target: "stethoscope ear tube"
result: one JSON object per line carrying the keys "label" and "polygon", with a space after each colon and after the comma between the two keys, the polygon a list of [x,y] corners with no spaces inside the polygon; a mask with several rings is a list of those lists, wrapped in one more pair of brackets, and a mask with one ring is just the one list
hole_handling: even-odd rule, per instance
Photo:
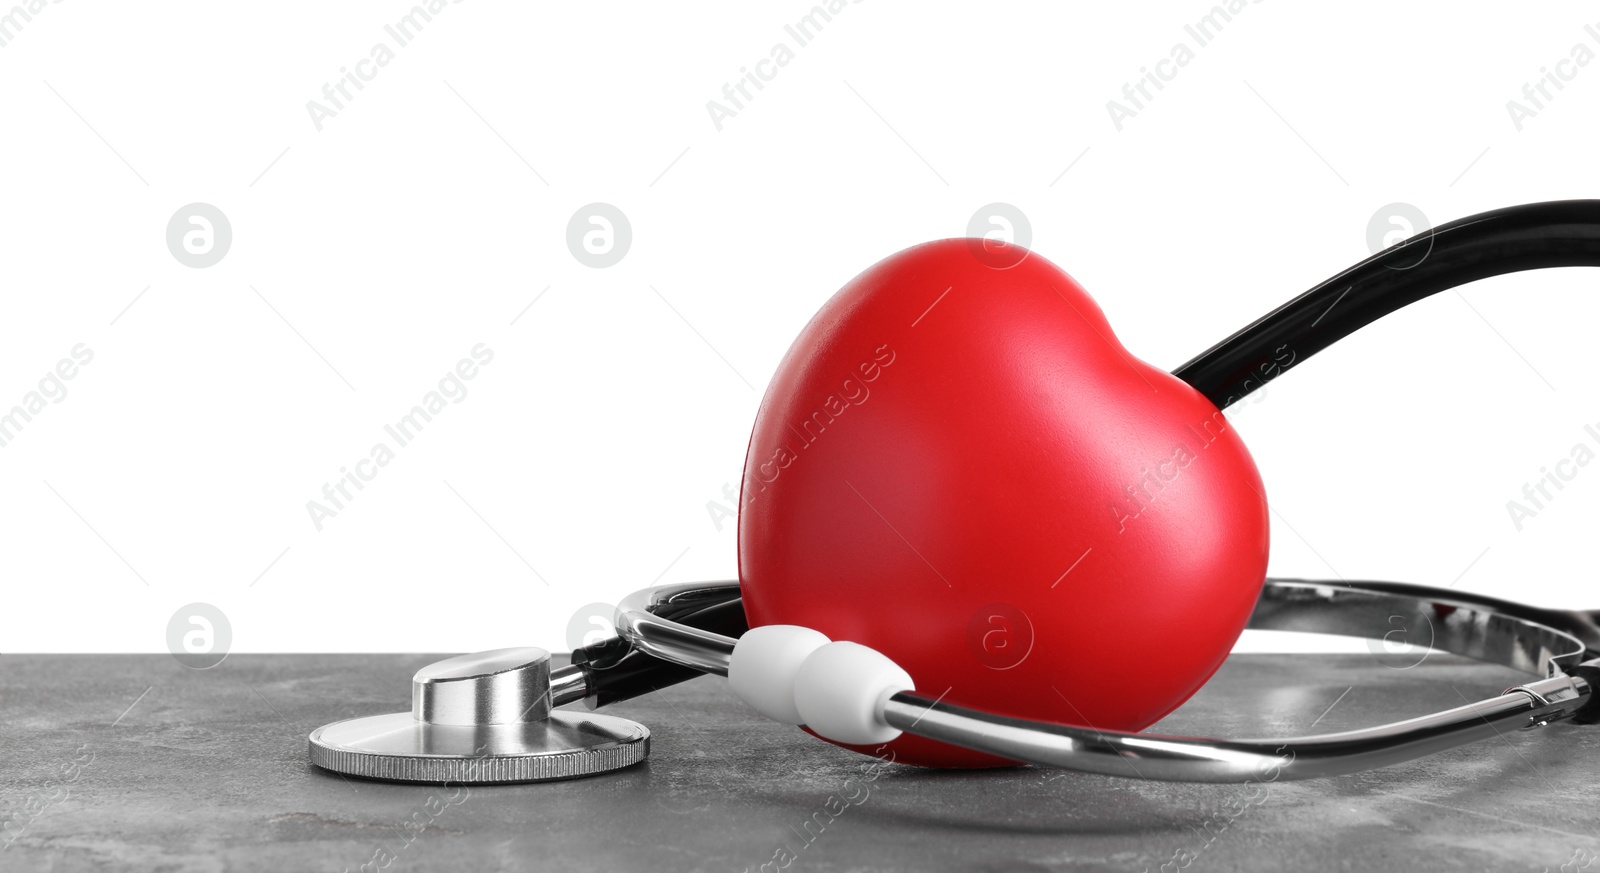
{"label": "stethoscope ear tube", "polygon": [[1291,351],[1296,364],[1379,318],[1430,295],[1483,278],[1515,272],[1553,267],[1600,266],[1600,200],[1565,200],[1520,205],[1481,213],[1428,230],[1362,261],[1290,301],[1173,371],[1173,375],[1193,386],[1222,409],[1254,391],[1281,371],[1281,357]]}

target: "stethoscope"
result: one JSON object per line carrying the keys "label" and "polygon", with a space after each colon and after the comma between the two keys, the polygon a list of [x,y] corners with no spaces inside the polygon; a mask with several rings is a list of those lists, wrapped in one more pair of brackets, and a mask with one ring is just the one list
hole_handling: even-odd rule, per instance
{"label": "stethoscope", "polygon": [[[649,755],[649,730],[637,722],[593,710],[705,674],[727,677],[734,693],[762,714],[843,744],[872,747],[907,733],[1015,762],[1107,775],[1190,782],[1246,782],[1327,777],[1398,763],[1486,738],[1563,721],[1584,724],[1600,721],[1600,611],[1558,611],[1441,589],[1394,583],[1266,579],[1248,628],[1375,638],[1398,626],[1425,647],[1528,673],[1534,678],[1492,697],[1436,713],[1361,730],[1296,738],[1224,739],[1163,736],[1023,719],[970,708],[915,688],[908,674],[885,655],[854,642],[830,640],[813,629],[781,624],[748,629],[737,580],[662,586],[637,591],[617,606],[616,636],[575,650],[569,665],[553,669],[550,653],[533,647],[502,649],[445,659],[414,674],[411,711],[337,721],[311,732],[308,748],[314,765],[348,775],[401,782],[484,784],[549,781],[609,772],[641,762]],[[1274,350],[1288,345],[1305,357],[1400,307],[1437,292],[1489,276],[1547,267],[1600,265],[1600,201],[1556,201],[1490,211],[1442,226],[1379,253],[1301,295],[1173,372],[1222,409],[1260,387]]]}

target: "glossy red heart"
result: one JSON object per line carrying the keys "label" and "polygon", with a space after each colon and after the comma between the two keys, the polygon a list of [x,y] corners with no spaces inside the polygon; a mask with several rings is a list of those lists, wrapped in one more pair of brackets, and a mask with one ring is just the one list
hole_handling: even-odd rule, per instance
{"label": "glossy red heart", "polygon": [[[1017,249],[1013,258],[987,258],[981,241],[954,239],[913,247],[872,266],[831,298],[790,347],[762,401],[748,448],[739,514],[739,566],[745,609],[751,625],[797,624],[878,649],[906,668],[922,693],[1008,715],[1110,729],[1141,730],[1181,704],[1217,670],[1247,621],[1264,582],[1269,522],[1260,476],[1239,437],[1218,409],[1189,385],[1125,352],[1096,305],[1075,281],[1043,258]],[[917,737],[903,736],[884,749],[901,762],[949,767],[1001,765],[999,759]]]}

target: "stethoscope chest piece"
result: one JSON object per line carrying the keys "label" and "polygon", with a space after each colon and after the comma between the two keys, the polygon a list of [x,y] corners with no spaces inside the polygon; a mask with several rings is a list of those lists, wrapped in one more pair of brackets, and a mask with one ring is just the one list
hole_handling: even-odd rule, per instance
{"label": "stethoscope chest piece", "polygon": [[461,655],[428,665],[414,674],[412,711],[349,719],[320,727],[309,736],[310,758],[317,766],[348,775],[388,781],[477,784],[554,781],[604,773],[642,762],[649,753],[649,729],[631,720],[593,713],[552,710],[550,653],[532,646]]}

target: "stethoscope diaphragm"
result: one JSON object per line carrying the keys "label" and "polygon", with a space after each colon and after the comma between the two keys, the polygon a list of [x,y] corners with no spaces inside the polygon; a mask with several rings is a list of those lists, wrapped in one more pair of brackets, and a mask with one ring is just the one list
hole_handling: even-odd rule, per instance
{"label": "stethoscope diaphragm", "polygon": [[317,766],[350,776],[400,782],[483,784],[554,781],[604,773],[637,764],[648,756],[650,733],[644,725],[624,718],[590,712],[554,711],[550,653],[537,647],[518,647],[453,657],[424,667],[413,676],[413,711],[349,719],[320,727],[309,736],[310,758]]}

